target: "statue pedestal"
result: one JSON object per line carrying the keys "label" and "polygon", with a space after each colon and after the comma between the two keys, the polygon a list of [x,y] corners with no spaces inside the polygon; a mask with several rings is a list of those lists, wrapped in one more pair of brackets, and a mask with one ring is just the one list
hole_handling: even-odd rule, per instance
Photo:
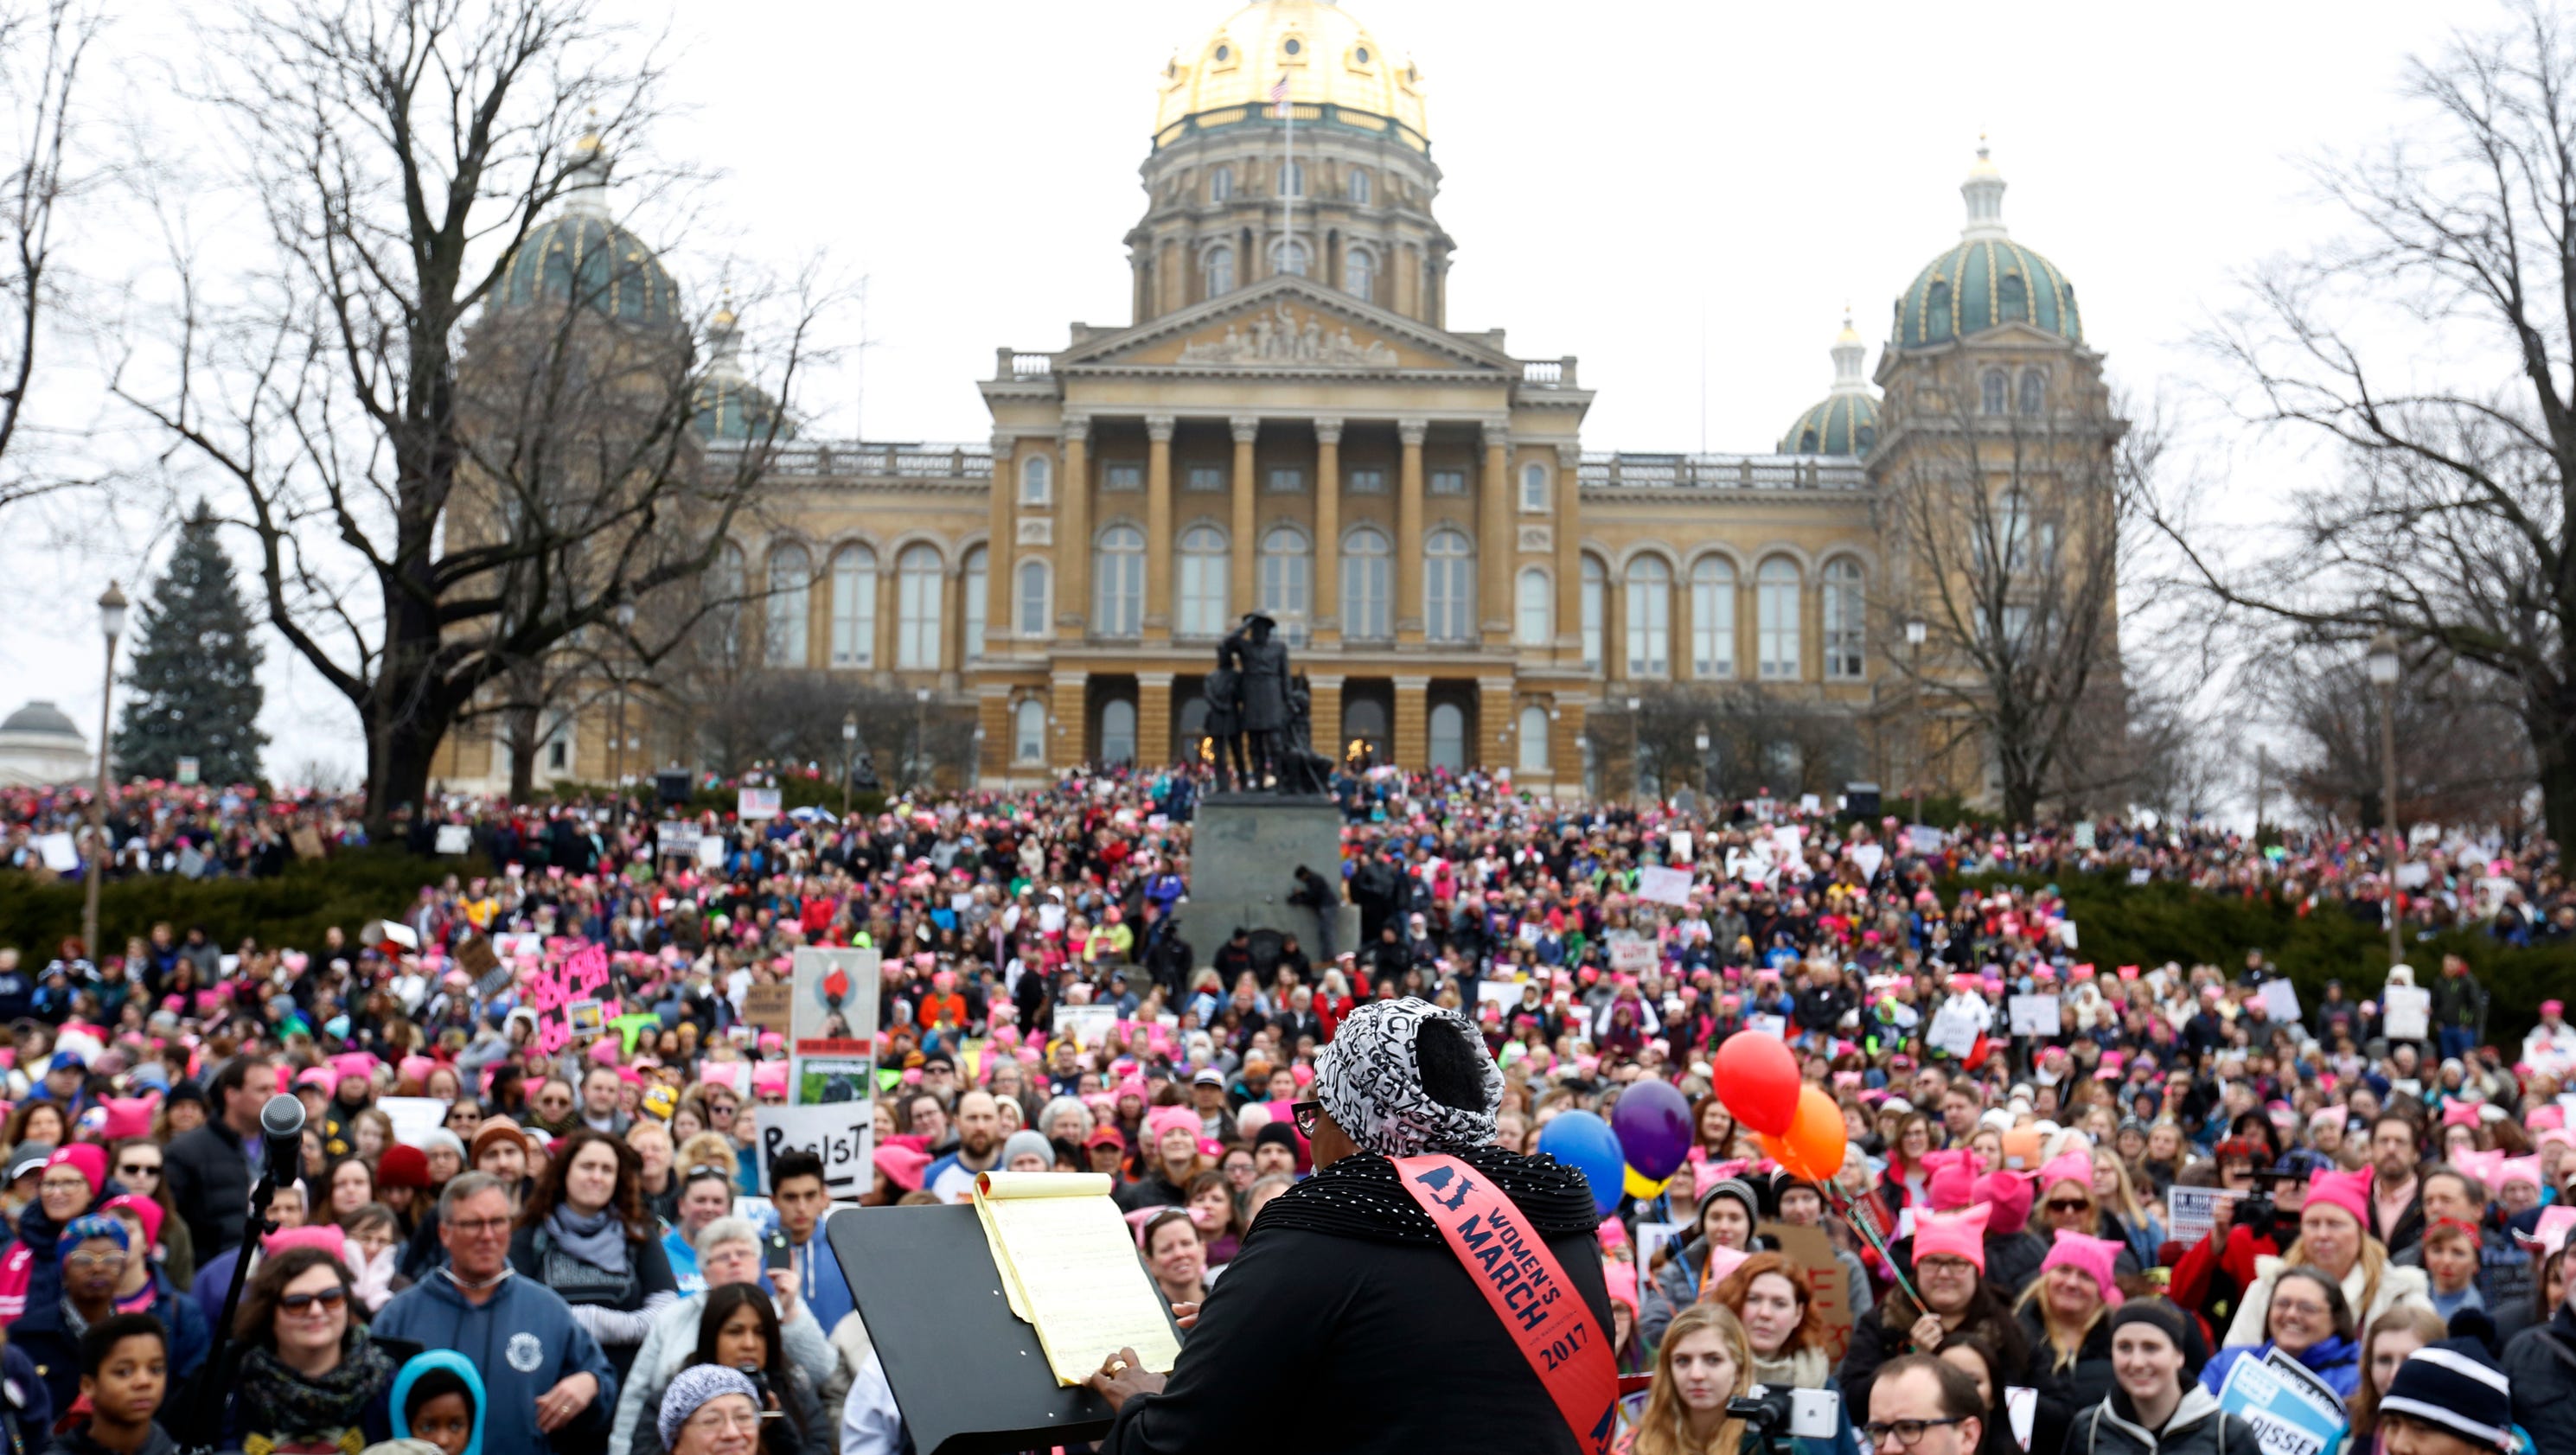
{"label": "statue pedestal", "polygon": [[[1194,968],[1207,966],[1238,925],[1253,931],[1255,967],[1264,971],[1275,961],[1279,934],[1295,934],[1319,977],[1326,966],[1316,911],[1288,902],[1300,885],[1294,871],[1302,864],[1332,884],[1340,884],[1342,813],[1328,797],[1293,798],[1263,793],[1215,793],[1202,798],[1194,811],[1188,898],[1176,910],[1180,932],[1191,946]],[[1338,907],[1332,945],[1340,953],[1357,949],[1358,907],[1345,902]]]}

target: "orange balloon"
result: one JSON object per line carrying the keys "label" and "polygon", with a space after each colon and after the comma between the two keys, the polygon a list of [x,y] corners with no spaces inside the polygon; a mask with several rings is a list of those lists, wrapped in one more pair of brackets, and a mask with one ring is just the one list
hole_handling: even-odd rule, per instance
{"label": "orange balloon", "polygon": [[1756,1132],[1756,1139],[1764,1155],[1774,1163],[1786,1168],[1791,1151],[1785,1138],[1768,1133]]}
{"label": "orange balloon", "polygon": [[1838,1175],[1846,1154],[1847,1134],[1842,1112],[1833,1098],[1814,1086],[1803,1087],[1790,1129],[1780,1139],[1784,1155],[1774,1158],[1795,1177],[1821,1184]]}

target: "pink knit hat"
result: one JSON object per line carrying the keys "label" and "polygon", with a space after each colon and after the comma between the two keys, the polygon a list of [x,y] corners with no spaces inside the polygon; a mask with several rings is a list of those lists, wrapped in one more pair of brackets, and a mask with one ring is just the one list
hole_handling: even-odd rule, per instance
{"label": "pink knit hat", "polygon": [[1640,1308],[1637,1290],[1638,1279],[1635,1265],[1617,1260],[1605,1259],[1602,1264],[1604,1279],[1611,1302],[1627,1305],[1633,1319]]}
{"label": "pink knit hat", "polygon": [[2125,1300],[2117,1285],[2114,1270],[2116,1256],[2124,1245],[2115,1240],[2096,1237],[2061,1229],[2042,1264],[2041,1273],[2062,1266],[2072,1267],[2092,1277],[2109,1305],[2116,1308]]}
{"label": "pink knit hat", "polygon": [[2544,1186],[2541,1157],[2535,1154],[2517,1158],[2509,1158],[2501,1161],[2496,1177],[2489,1182],[2493,1189],[2500,1190],[2502,1186],[2515,1181],[2527,1182],[2536,1188]]}
{"label": "pink knit hat", "polygon": [[1979,1204],[1955,1213],[1931,1213],[1917,1219],[1914,1234],[1913,1258],[1916,1263],[1933,1256],[1954,1256],[1969,1261],[1982,1275],[1986,1266],[1984,1239],[1990,1212],[1988,1205]]}
{"label": "pink knit hat", "polygon": [[875,1148],[871,1157],[874,1167],[898,1187],[906,1191],[921,1190],[924,1170],[933,1159],[927,1152],[917,1148],[896,1145],[889,1143]]}
{"label": "pink knit hat", "polygon": [[2009,1235],[2023,1231],[2027,1226],[2034,1199],[2033,1179],[2023,1174],[2000,1170],[1987,1176],[1983,1183],[1984,1205],[1990,1209],[1990,1230],[1998,1235]]}
{"label": "pink knit hat", "polygon": [[2082,1187],[2089,1197],[2091,1193],[2094,1168],[2089,1150],[2071,1150],[2062,1153],[2045,1164],[2040,1170],[2036,1188],[2043,1192],[2059,1181],[2071,1181]]}
{"label": "pink knit hat", "polygon": [[1706,1251],[1706,1267],[1703,1271],[1701,1285],[1704,1290],[1713,1289],[1751,1258],[1751,1254],[1725,1246],[1710,1246]]}
{"label": "pink knit hat", "polygon": [[2370,1171],[2366,1168],[2359,1172],[2348,1173],[2321,1168],[2313,1172],[2308,1186],[2307,1205],[2313,1207],[2321,1203],[2338,1207],[2352,1215],[2366,1231],[2369,1225]]}
{"label": "pink knit hat", "polygon": [[1976,1200],[1978,1185],[1976,1153],[1967,1149],[1949,1149],[1929,1153],[1921,1160],[1929,1172],[1927,1191],[1932,1210],[1949,1211],[1967,1206]]}
{"label": "pink knit hat", "polygon": [[1203,1129],[1201,1115],[1188,1107],[1167,1106],[1151,1109],[1144,1118],[1144,1126],[1151,1139],[1157,1142],[1169,1131],[1185,1131],[1195,1139]]}

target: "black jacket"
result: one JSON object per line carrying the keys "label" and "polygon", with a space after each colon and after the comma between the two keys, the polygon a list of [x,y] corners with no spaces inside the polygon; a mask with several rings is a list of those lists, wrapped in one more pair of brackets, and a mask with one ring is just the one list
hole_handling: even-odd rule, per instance
{"label": "black jacket", "polygon": [[240,1243],[253,1179],[244,1144],[219,1117],[174,1139],[165,1150],[165,1182],[187,1226],[200,1265]]}
{"label": "black jacket", "polygon": [[2077,1414],[2062,1446],[2042,1446],[2035,1430],[2033,1448],[2037,1453],[2062,1448],[2063,1455],[2229,1455],[2259,1455],[2261,1443],[2253,1426],[2239,1416],[2220,1411],[2216,1398],[2193,1382],[2185,1387],[2182,1400],[2160,1431],[2149,1431],[2136,1422],[2136,1409],[2125,1394],[2116,1392]]}
{"label": "black jacket", "polygon": [[2049,1343],[2039,1307],[2035,1303],[2021,1310],[2019,1319],[2030,1350],[2017,1383],[2037,1391],[2031,1448],[2034,1452],[2061,1449],[2077,1413],[2102,1404],[2115,1386],[2111,1357],[2111,1332],[2107,1313],[2091,1328],[2071,1366],[2059,1368],[2055,1347]]}
{"label": "black jacket", "polygon": [[[1222,1450],[1243,1455],[1330,1450],[1346,1455],[1421,1455],[1425,1451],[1492,1450],[1570,1455],[1580,1448],[1563,1417],[1459,1261],[1410,1201],[1395,1215],[1382,1213],[1384,1199],[1406,1199],[1385,1159],[1363,1155],[1334,1165],[1268,1205],[1208,1298],[1162,1393],[1130,1399],[1099,1448],[1102,1455]],[[1590,1203],[1578,1176],[1545,1157],[1522,1158],[1483,1148],[1470,1163],[1481,1171],[1505,1158],[1533,1175],[1499,1178],[1545,1241],[1603,1336],[1610,1327],[1610,1308]]]}
{"label": "black jacket", "polygon": [[2513,1387],[2512,1409],[2515,1421],[2531,1435],[2537,1455],[2569,1455],[2576,1450],[2576,1299],[2563,1304],[2550,1322],[2517,1335],[2505,1349],[2502,1365]]}

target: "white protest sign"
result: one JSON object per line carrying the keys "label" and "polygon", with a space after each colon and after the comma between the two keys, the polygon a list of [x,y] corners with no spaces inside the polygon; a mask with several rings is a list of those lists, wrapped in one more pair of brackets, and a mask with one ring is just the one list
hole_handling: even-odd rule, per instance
{"label": "white protest sign", "polygon": [[2132,867],[2128,874],[2128,883],[2132,886],[2141,886],[2150,882],[2152,878],[2152,871],[2143,867]]}
{"label": "white protest sign", "polygon": [[393,1123],[396,1142],[415,1147],[425,1146],[428,1135],[442,1126],[449,1104],[434,1097],[380,1097],[374,1105],[386,1113]]}
{"label": "white protest sign", "polygon": [[1078,1045],[1087,1048],[1104,1046],[1115,1029],[1118,1016],[1115,1005],[1092,1005],[1076,1006],[1058,1005],[1053,1012],[1053,1028],[1058,1035],[1071,1034]]}
{"label": "white protest sign", "polygon": [[37,836],[35,843],[42,862],[47,869],[57,873],[67,873],[79,867],[80,857],[71,834],[67,832],[57,832]]}
{"label": "white protest sign", "polygon": [[778,818],[782,810],[782,789],[743,787],[738,790],[738,817],[747,821]]}
{"label": "white protest sign", "polygon": [[2384,990],[2382,1000],[2383,1030],[2389,1041],[2422,1041],[2430,1038],[2430,994],[2428,989],[2391,983]]}
{"label": "white protest sign", "polygon": [[2007,1412],[2013,1436],[2020,1449],[2026,1451],[2030,1449],[2035,1420],[2038,1391],[2031,1387],[2007,1386],[2005,1390]]}
{"label": "white protest sign", "polygon": [[1747,1018],[1745,1027],[1768,1039],[1786,1040],[1788,1035],[1788,1024],[1786,1018],[1778,1015],[1757,1014]]}
{"label": "white protest sign", "polygon": [[1649,867],[1639,870],[1635,893],[1639,899],[1677,906],[1687,906],[1692,877],[1688,870],[1681,869]]}
{"label": "white protest sign", "polygon": [[2259,989],[2259,997],[2270,1019],[2277,1023],[2289,1023],[2299,1021],[2300,1007],[2294,985],[2285,979],[2273,978],[2263,982]]}
{"label": "white protest sign", "polygon": [[1963,1060],[1973,1052],[1980,1029],[1974,1008],[1955,1000],[1947,1002],[1936,1012],[1926,1039],[1927,1045]]}
{"label": "white protest sign", "polygon": [[791,962],[794,1004],[789,1033],[791,1041],[814,1039],[873,1039],[877,1032],[876,1013],[880,980],[880,953],[877,949],[809,948],[796,949]]}
{"label": "white protest sign", "polygon": [[695,845],[696,858],[701,867],[709,869],[722,869],[727,849],[726,841],[721,837],[710,835],[699,838]]}
{"label": "white protest sign", "polygon": [[1909,825],[1906,831],[1911,852],[1919,856],[1926,856],[1940,852],[1942,845],[1942,834],[1938,828],[1924,825]]}
{"label": "white protest sign", "polygon": [[1475,988],[1479,1005],[1493,1004],[1506,1013],[1519,1004],[1522,998],[1523,985],[1519,982],[1511,981],[1480,980]]}
{"label": "white protest sign", "polygon": [[1693,836],[1688,831],[1675,831],[1670,836],[1671,857],[1674,862],[1685,864],[1693,861]]}
{"label": "white protest sign", "polygon": [[2431,865],[2420,861],[2401,864],[2397,868],[2396,882],[2401,889],[2422,889],[2429,885],[2431,877]]}
{"label": "white protest sign", "polygon": [[2244,1195],[2241,1191],[2219,1188],[2198,1188],[2175,1186],[2167,1192],[2168,1222],[2171,1238],[2185,1248],[2197,1245],[2214,1231],[2217,1208],[2222,1204],[2231,1204]]}
{"label": "white protest sign", "polygon": [[436,853],[442,855],[465,855],[471,851],[472,830],[468,824],[442,824],[437,827],[434,849]]}
{"label": "white protest sign", "polygon": [[1851,847],[1850,854],[1853,861],[1862,871],[1865,882],[1874,881],[1885,859],[1885,848],[1875,843],[1863,843]]}
{"label": "white protest sign", "polygon": [[826,1192],[835,1200],[854,1200],[872,1187],[873,1113],[869,1102],[857,1101],[810,1106],[758,1105],[756,1112],[759,1177],[758,1190],[765,1195],[770,1192],[769,1169],[778,1156],[789,1151],[812,1151],[823,1161]]}
{"label": "white protest sign", "polygon": [[2009,996],[2010,1033],[2016,1036],[2054,1037],[2060,1033],[2062,1026],[2060,1000],[2056,994]]}
{"label": "white protest sign", "polygon": [[2061,919],[2052,922],[2052,928],[2066,949],[2072,950],[2080,948],[2076,923],[2070,919]]}
{"label": "white protest sign", "polygon": [[1632,935],[1612,937],[1609,942],[1610,966],[1615,971],[1640,973],[1653,969],[1658,959],[1655,942]]}
{"label": "white protest sign", "polygon": [[1809,814],[1816,814],[1822,811],[1821,799],[1819,795],[1810,793],[1801,795],[1799,801],[1799,808],[1801,812]]}

